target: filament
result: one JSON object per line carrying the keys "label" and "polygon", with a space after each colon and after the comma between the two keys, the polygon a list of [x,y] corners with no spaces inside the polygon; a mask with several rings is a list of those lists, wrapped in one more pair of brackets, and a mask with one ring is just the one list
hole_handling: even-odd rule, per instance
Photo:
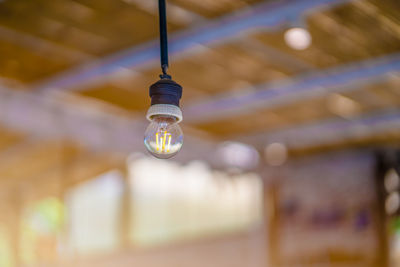
{"label": "filament", "polygon": [[167,132],[166,130],[164,133],[164,135],[162,143],[162,151],[165,152],[165,145]]}
{"label": "filament", "polygon": [[170,150],[171,139],[171,135],[169,133],[168,139],[167,152],[171,151]]}
{"label": "filament", "polygon": [[159,135],[157,131],[156,136],[156,148],[158,152],[159,150]]}

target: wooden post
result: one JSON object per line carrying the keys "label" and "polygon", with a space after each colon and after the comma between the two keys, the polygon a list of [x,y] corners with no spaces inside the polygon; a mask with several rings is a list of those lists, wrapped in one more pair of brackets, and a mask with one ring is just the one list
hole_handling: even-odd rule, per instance
{"label": "wooden post", "polygon": [[389,267],[389,251],[387,233],[385,206],[385,191],[383,179],[386,168],[383,153],[378,153],[376,156],[375,184],[377,198],[376,207],[376,211],[378,242],[377,261],[375,264],[376,267]]}

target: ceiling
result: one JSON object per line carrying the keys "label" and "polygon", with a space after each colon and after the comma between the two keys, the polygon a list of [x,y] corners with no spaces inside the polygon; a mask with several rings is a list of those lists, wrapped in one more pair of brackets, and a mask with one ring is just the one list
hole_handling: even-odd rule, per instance
{"label": "ceiling", "polygon": [[[189,137],[189,147],[200,150],[203,141],[212,147],[212,142],[238,140],[252,144],[261,151],[268,142],[278,141],[288,143],[293,150],[303,151],[344,146],[398,143],[400,136],[400,3],[396,0],[291,0],[282,1],[240,0],[169,0],[168,13],[170,40],[170,75],[185,88],[182,103],[185,118],[183,126]],[[148,87],[159,78],[157,1],[123,0],[3,0],[0,5],[0,74],[2,85],[0,105],[0,122],[6,130],[0,138],[0,148],[9,141],[10,147],[20,135],[65,136],[90,146],[102,146],[106,137],[107,149],[117,150],[136,149],[142,142],[131,141],[133,135],[141,139],[145,113],[149,105]],[[300,25],[307,28],[313,38],[311,46],[301,51],[293,49],[284,42],[285,30]],[[18,134],[6,134],[10,129]]]}

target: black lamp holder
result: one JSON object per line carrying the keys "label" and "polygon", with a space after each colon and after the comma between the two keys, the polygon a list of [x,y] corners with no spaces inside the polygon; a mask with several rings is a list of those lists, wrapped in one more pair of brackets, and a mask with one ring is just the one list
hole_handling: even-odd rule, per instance
{"label": "black lamp holder", "polygon": [[160,42],[160,51],[161,67],[162,73],[160,76],[161,79],[152,85],[151,84],[149,92],[151,99],[151,105],[161,104],[172,105],[179,107],[179,101],[182,96],[182,87],[171,79],[171,76],[167,74],[168,66],[169,68],[168,57],[168,44],[167,31],[166,8],[166,0],[158,0],[159,8],[159,20]]}

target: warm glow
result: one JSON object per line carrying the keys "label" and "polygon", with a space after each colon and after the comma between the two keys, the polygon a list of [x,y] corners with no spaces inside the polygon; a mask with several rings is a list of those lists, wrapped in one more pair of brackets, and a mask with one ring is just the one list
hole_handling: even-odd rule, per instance
{"label": "warm glow", "polygon": [[154,118],[146,130],[145,134],[144,143],[148,151],[153,155],[158,158],[169,158],[178,153],[182,146],[183,142],[183,135],[182,131],[180,127],[172,117],[164,116],[160,116],[155,118]]}
{"label": "warm glow", "polygon": [[287,45],[296,50],[304,50],[310,46],[312,41],[312,38],[310,34],[307,29],[296,27],[298,28],[292,28],[286,31],[284,35],[285,43],[286,41]]}

